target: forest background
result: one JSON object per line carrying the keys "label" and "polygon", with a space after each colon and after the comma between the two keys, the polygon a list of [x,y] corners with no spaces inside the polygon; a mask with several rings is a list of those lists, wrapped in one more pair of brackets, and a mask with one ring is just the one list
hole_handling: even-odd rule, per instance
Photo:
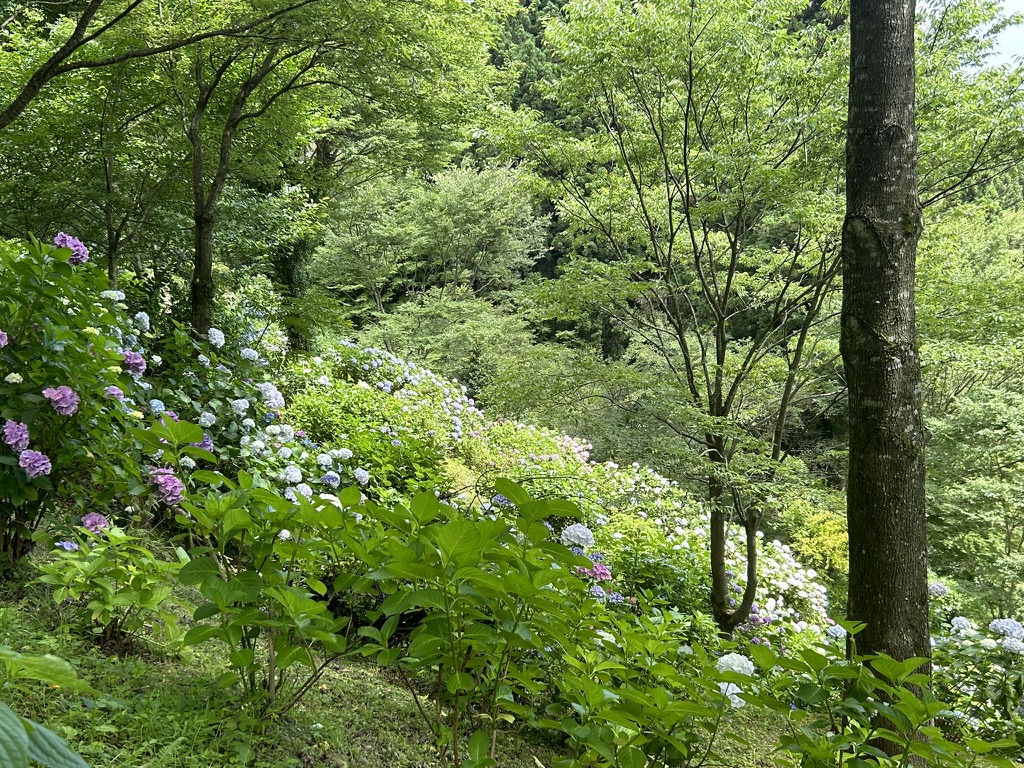
{"label": "forest background", "polygon": [[[843,9],[816,2],[654,3],[633,8],[610,2],[366,2],[355,6],[328,0],[148,4],[147,2],[1,3],[0,233],[15,240],[64,230],[88,243],[111,283],[167,337],[182,322],[200,334],[256,316],[285,330],[289,350],[314,354],[348,339],[387,350],[461,382],[490,416],[538,424],[591,441],[593,458],[649,467],[712,501],[711,525],[782,540],[826,581],[834,606],[845,604],[845,388],[838,344],[839,234],[843,213],[843,145],[849,44]],[[1021,509],[1024,418],[1022,146],[1024,70],[994,47],[1005,27],[1019,21],[995,2],[922,3],[918,26],[918,115],[924,232],[919,249],[917,306],[928,434],[930,567],[946,595],[939,621],[962,615],[986,621],[1020,615],[1024,593],[1024,513]],[[749,616],[755,590],[731,598],[723,565],[712,577],[708,610],[729,631]]]}

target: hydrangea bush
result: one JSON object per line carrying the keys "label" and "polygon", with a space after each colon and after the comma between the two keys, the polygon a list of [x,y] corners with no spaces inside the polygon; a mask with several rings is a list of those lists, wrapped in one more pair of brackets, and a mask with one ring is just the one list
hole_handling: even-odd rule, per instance
{"label": "hydrangea bush", "polygon": [[52,246],[33,240],[24,246],[0,242],[0,345],[0,548],[0,557],[7,566],[25,555],[33,533],[48,512],[60,508],[65,521],[108,504],[137,482],[136,452],[128,431],[137,423],[132,398],[146,362],[124,339],[131,326],[118,292],[109,290],[104,270],[89,262],[86,245],[61,232]]}

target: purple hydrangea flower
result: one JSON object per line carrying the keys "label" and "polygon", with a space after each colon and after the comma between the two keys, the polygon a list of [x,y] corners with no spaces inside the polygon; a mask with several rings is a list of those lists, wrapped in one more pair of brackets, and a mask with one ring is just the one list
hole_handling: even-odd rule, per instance
{"label": "purple hydrangea flower", "polygon": [[123,353],[123,362],[127,370],[133,375],[138,376],[143,374],[147,368],[147,364],[142,355],[136,352],[128,350]]}
{"label": "purple hydrangea flower", "polygon": [[124,392],[120,388],[116,386],[109,386],[104,390],[104,394],[108,397],[112,397],[120,401],[124,400],[125,396]]}
{"label": "purple hydrangea flower", "polygon": [[4,442],[15,452],[19,452],[23,451],[28,447],[29,441],[29,432],[26,424],[8,419],[5,423],[2,430]]}
{"label": "purple hydrangea flower", "polygon": [[68,248],[73,252],[68,261],[73,265],[77,265],[85,263],[89,260],[89,250],[80,240],[63,232],[59,232],[54,239],[54,244],[60,248]]}
{"label": "purple hydrangea flower", "polygon": [[202,442],[192,443],[190,444],[194,447],[197,447],[209,452],[213,452],[214,446],[211,438],[208,433],[204,433],[204,438]]}
{"label": "purple hydrangea flower", "polygon": [[19,464],[26,472],[29,478],[33,478],[43,475],[48,475],[51,471],[52,467],[50,459],[44,454],[40,452],[32,450],[23,450],[19,459]]}
{"label": "purple hydrangea flower", "polygon": [[151,470],[152,481],[155,485],[163,503],[169,506],[177,505],[182,500],[185,487],[183,482],[174,475],[173,470],[165,468],[158,468]]}
{"label": "purple hydrangea flower", "polygon": [[325,473],[321,479],[321,483],[331,487],[336,488],[340,485],[341,479],[340,475],[336,472],[330,471]]}
{"label": "purple hydrangea flower", "polygon": [[82,526],[92,533],[98,535],[104,530],[110,527],[109,521],[103,514],[92,512],[83,516],[82,521]]}
{"label": "purple hydrangea flower", "polygon": [[8,334],[4,331],[0,329],[0,348],[7,346],[9,342]]}
{"label": "purple hydrangea flower", "polygon": [[69,387],[63,385],[56,388],[46,388],[42,393],[45,397],[49,398],[54,409],[58,414],[65,415],[73,415],[76,411],[81,398]]}
{"label": "purple hydrangea flower", "polygon": [[55,548],[62,549],[69,552],[78,550],[79,546],[76,542],[70,541],[60,541],[55,543]]}

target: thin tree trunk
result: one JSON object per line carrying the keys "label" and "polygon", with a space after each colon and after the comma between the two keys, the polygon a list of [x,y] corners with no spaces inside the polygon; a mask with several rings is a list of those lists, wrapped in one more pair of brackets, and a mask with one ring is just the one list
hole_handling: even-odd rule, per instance
{"label": "thin tree trunk", "polygon": [[850,445],[848,494],[849,552],[849,618],[868,625],[857,638],[858,653],[887,653],[899,659],[930,656],[928,610],[924,476],[924,435],[921,407],[920,365],[916,345],[914,290],[916,249],[922,226],[917,180],[917,147],[915,123],[914,0],[853,0],[851,7],[851,58],[847,156],[847,211],[843,229],[843,294],[841,348],[849,394]]}

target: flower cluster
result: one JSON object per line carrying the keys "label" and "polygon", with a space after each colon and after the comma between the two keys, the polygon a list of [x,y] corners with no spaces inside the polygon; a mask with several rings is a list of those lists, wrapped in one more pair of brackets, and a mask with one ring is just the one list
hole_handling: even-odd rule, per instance
{"label": "flower cluster", "polygon": [[182,501],[185,488],[184,483],[174,474],[173,470],[166,468],[152,468],[150,472],[150,479],[155,486],[162,502],[169,506],[177,505]]}
{"label": "flower cluster", "polygon": [[55,388],[48,388],[43,390],[42,394],[50,400],[53,408],[57,413],[65,416],[74,414],[78,407],[80,400],[79,396],[68,386],[63,385]]}

